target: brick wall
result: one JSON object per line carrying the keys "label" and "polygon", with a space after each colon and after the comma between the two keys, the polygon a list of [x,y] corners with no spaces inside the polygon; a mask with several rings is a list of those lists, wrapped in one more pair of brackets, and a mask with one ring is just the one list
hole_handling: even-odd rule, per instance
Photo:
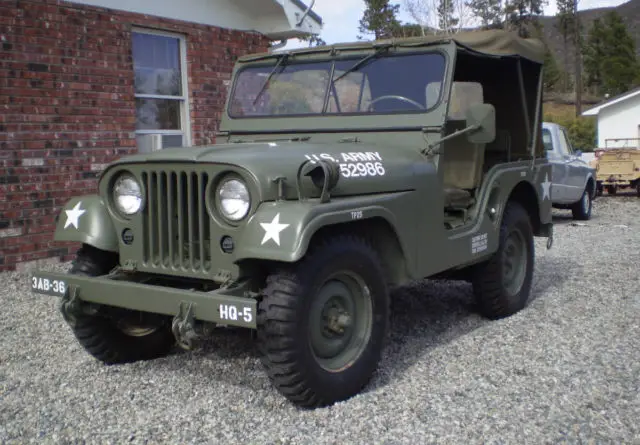
{"label": "brick wall", "polygon": [[246,53],[265,51],[269,42],[264,36],[178,21],[51,0],[1,0],[0,5],[0,271],[14,269],[18,263],[53,257],[66,261],[70,259],[78,245],[53,243],[54,217],[73,194],[93,193],[96,189],[96,179],[105,164],[125,154],[136,151],[135,130],[134,73],[131,52],[131,30],[133,26],[146,27],[180,33],[186,36],[192,141],[194,145],[213,142],[226,94],[223,81],[229,79],[235,58]]}

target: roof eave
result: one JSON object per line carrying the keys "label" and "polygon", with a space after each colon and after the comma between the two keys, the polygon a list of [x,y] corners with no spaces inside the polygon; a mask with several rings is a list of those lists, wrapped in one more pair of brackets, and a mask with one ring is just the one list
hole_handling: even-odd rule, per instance
{"label": "roof eave", "polygon": [[585,111],[580,115],[584,116],[595,116],[599,115],[600,111],[603,109],[611,106],[625,101],[640,94],[640,87],[634,89],[620,95],[616,97],[608,99],[600,104],[593,107]]}

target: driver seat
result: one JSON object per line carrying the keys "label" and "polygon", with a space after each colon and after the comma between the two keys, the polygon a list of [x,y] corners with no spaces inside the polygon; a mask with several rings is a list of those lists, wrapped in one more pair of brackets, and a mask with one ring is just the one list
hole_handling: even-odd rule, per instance
{"label": "driver seat", "polygon": [[[469,142],[465,134],[453,139],[443,142],[440,151],[439,168],[443,169],[443,182],[444,204],[446,210],[460,211],[465,212],[476,203],[474,195],[482,180],[485,149],[485,144],[477,144]],[[453,82],[451,92],[448,118],[445,124],[445,134],[447,135],[466,128],[466,108],[473,103],[483,103],[482,87],[474,82]]]}
{"label": "driver seat", "polygon": [[[445,208],[449,210],[458,210],[465,211],[475,204],[474,193],[481,183],[485,144],[477,144],[469,142],[465,135],[443,142],[439,164],[443,171],[443,180],[444,202]],[[451,120],[446,123],[447,134],[466,128],[466,121]]]}

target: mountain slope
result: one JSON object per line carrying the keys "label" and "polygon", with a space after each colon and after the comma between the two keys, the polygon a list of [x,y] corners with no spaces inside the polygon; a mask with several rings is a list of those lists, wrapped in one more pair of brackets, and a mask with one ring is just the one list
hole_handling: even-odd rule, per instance
{"label": "mountain slope", "polygon": [[[588,33],[593,22],[596,18],[602,18],[608,11],[615,10],[622,17],[627,27],[628,31],[634,39],[636,46],[636,53],[640,58],[640,0],[631,0],[616,7],[596,8],[587,10],[579,11],[579,19],[582,26],[583,38],[586,40]],[[549,46],[555,57],[559,68],[565,70],[565,63],[570,67],[568,71],[572,74],[574,73],[574,47],[569,41],[565,50],[562,33],[557,29],[558,19],[554,16],[543,16],[539,18],[540,25],[543,25],[543,37]]]}

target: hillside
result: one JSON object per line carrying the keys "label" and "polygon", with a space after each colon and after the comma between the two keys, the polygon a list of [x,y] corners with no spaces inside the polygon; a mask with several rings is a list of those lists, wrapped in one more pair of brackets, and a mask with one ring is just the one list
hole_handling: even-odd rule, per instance
{"label": "hillside", "polygon": [[[640,0],[631,0],[616,7],[600,8],[579,11],[580,20],[583,30],[583,34],[585,39],[594,19],[603,17],[609,10],[616,10],[624,20],[628,30],[634,39],[636,44],[636,52],[640,57]],[[565,51],[562,35],[556,27],[558,21],[556,17],[552,16],[542,16],[539,20],[543,26],[544,38],[554,54],[559,67],[563,70],[566,63],[565,58],[565,52],[568,56],[568,62],[573,68],[574,58],[574,51],[573,46],[569,41],[567,51]],[[569,70],[573,74],[574,70]]]}

